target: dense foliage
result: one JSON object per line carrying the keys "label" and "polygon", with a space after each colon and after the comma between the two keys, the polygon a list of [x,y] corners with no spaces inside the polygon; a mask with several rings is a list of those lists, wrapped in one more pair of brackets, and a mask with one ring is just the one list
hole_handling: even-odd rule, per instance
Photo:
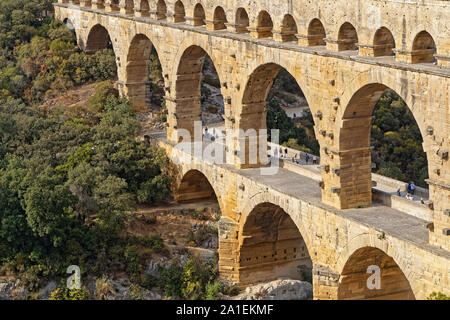
{"label": "dense foliage", "polygon": [[218,298],[219,294],[235,295],[239,292],[238,288],[231,286],[227,286],[216,280],[218,275],[217,265],[217,261],[210,260],[205,262],[193,255],[183,266],[179,261],[175,261],[168,269],[160,268],[160,278],[158,282],[160,289],[165,293],[167,297],[194,300],[214,300]]}
{"label": "dense foliage", "polygon": [[376,165],[375,172],[402,181],[414,181],[418,186],[428,187],[424,179],[428,178],[427,158],[422,146],[422,137],[416,122],[411,112],[405,102],[392,90],[387,90],[380,99],[376,106],[374,113],[374,119],[371,132],[371,144],[374,148],[372,155],[372,160]]}
{"label": "dense foliage", "polygon": [[[137,203],[153,203],[168,198],[170,183],[167,173],[168,161],[164,153],[144,142],[137,141],[140,125],[128,101],[120,97],[111,80],[116,74],[115,56],[111,50],[100,51],[93,55],[86,55],[77,48],[74,32],[47,16],[46,12],[52,9],[50,0],[0,0],[0,228],[0,271],[13,273],[21,277],[32,291],[41,280],[64,273],[66,267],[73,264],[79,265],[84,273],[104,274],[117,269],[133,273],[132,247],[138,240],[126,234],[126,224]],[[91,82],[99,82],[94,95],[87,104],[46,108],[38,107],[43,99],[59,94],[69,88]],[[84,292],[69,292],[62,289],[53,294],[53,299],[82,298]],[[161,238],[152,236],[143,240],[154,252],[161,252],[163,247]]]}
{"label": "dense foliage", "polygon": [[301,125],[297,125],[286,113],[280,105],[278,99],[273,99],[268,102],[267,121],[267,127],[270,140],[271,138],[271,129],[279,129],[279,143],[293,149],[300,150],[312,154],[319,154],[319,146],[317,141],[314,137],[310,138],[307,134],[305,128],[311,129],[309,130],[313,132],[313,122],[311,113],[307,112],[300,120]]}
{"label": "dense foliage", "polygon": [[[120,98],[111,85],[106,83],[99,86],[99,91],[85,107],[76,107],[64,109],[55,108],[46,113],[12,99],[0,104],[0,126],[1,130],[0,157],[0,259],[16,271],[31,268],[40,276],[59,272],[72,263],[93,271],[104,270],[106,261],[98,252],[105,252],[105,257],[121,252],[119,236],[125,225],[128,213],[134,209],[136,203],[153,203],[166,198],[169,194],[169,179],[164,171],[168,164],[165,154],[157,149],[135,139],[140,127],[128,102]],[[105,96],[105,91],[114,93]]]}
{"label": "dense foliage", "polygon": [[116,74],[115,56],[112,50],[100,51],[93,55],[85,55],[76,45],[74,33],[64,25],[53,20],[47,14],[52,8],[50,0],[0,0],[0,99],[15,98],[21,98],[30,103],[38,102],[44,98],[54,96],[67,89],[87,82],[110,79]]}

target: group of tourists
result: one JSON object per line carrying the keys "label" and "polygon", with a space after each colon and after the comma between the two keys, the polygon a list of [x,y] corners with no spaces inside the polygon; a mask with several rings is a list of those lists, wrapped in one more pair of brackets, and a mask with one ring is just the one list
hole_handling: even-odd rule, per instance
{"label": "group of tourists", "polygon": [[[277,156],[279,153],[280,158],[288,158],[288,148],[284,148],[284,149],[280,147],[279,149],[275,149],[274,155]],[[319,161],[317,156],[312,154],[312,158],[307,152],[305,155],[305,160],[306,164],[308,164],[310,159],[312,159],[312,164],[318,164]],[[301,161],[301,153],[294,153],[294,154],[291,158],[292,163],[301,164],[300,159]]]}

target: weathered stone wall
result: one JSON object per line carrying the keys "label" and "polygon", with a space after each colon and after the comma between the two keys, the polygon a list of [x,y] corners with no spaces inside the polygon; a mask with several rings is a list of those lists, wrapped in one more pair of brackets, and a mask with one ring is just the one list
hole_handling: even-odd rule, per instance
{"label": "weathered stone wall", "polygon": [[[346,215],[346,211],[334,209],[311,199],[294,198],[290,195],[242,175],[240,171],[227,166],[214,165],[203,162],[195,164],[193,158],[179,166],[181,176],[192,170],[198,170],[205,175],[215,191],[222,213],[219,234],[219,268],[221,276],[224,280],[240,283],[241,279],[240,248],[245,239],[243,232],[247,219],[259,205],[270,203],[280,208],[288,214],[297,227],[312,262],[314,294],[314,299],[339,299],[338,289],[342,289],[341,298],[377,298],[363,292],[368,274],[364,277],[360,275],[361,266],[367,267],[368,261],[373,261],[372,248],[378,249],[377,256],[381,257],[378,262],[382,270],[382,285],[385,291],[378,298],[408,298],[425,299],[433,290],[450,294],[450,255],[447,251],[435,248],[423,242],[406,240],[408,236],[402,238],[353,219]],[[160,145],[166,149],[169,155],[180,158],[184,152],[174,149],[169,142],[160,141]],[[260,272],[267,271],[266,277],[270,278],[275,269],[261,264]],[[361,255],[362,259],[355,259],[354,252],[367,252]],[[352,291],[352,282],[358,284],[358,289]],[[282,270],[277,275],[287,275],[290,273]],[[412,290],[407,291],[405,279]],[[357,266],[359,262],[360,271],[351,268]],[[350,276],[357,273],[356,279]],[[402,285],[396,288],[396,283]]]}
{"label": "weathered stone wall", "polygon": [[[218,73],[225,104],[225,128],[230,129],[265,128],[266,96],[279,69],[283,67],[295,78],[303,91],[314,116],[316,135],[321,146],[322,182],[322,204],[310,207],[299,200],[270,198],[291,216],[307,244],[310,240],[314,249],[319,241],[322,246],[316,253],[308,246],[314,264],[315,276],[323,285],[315,286],[317,297],[337,297],[334,274],[342,271],[335,264],[336,252],[343,249],[339,246],[331,248],[307,233],[334,225],[343,235],[323,230],[328,242],[354,241],[351,235],[345,232],[351,223],[348,219],[330,213],[330,208],[344,209],[371,206],[370,121],[375,103],[385,89],[392,88],[404,99],[416,119],[424,140],[423,146],[428,158],[429,170],[430,198],[433,204],[433,226],[430,230],[429,242],[435,246],[450,250],[448,230],[450,226],[450,169],[448,153],[450,146],[450,70],[446,66],[450,52],[450,32],[446,17],[450,16],[450,3],[439,1],[366,1],[355,4],[344,1],[307,1],[279,3],[267,2],[228,1],[222,4],[228,22],[224,25],[215,13],[216,3],[203,2],[206,26],[199,25],[198,10],[194,13],[194,3],[187,1],[181,6],[168,1],[164,15],[154,0],[149,3],[149,18],[143,18],[129,7],[141,10],[142,4],[122,1],[118,5],[97,0],[91,4],[87,0],[80,4],[93,7],[83,8],[70,4],[55,4],[56,16],[60,20],[71,19],[81,48],[97,50],[106,34],[100,26],[107,31],[117,58],[119,86],[121,90],[139,110],[146,103],[148,82],[146,70],[149,49],[154,46],[159,56],[164,77],[168,115],[168,138],[177,143],[182,128],[194,133],[193,120],[200,120],[200,70],[206,53],[210,56]],[[239,218],[250,198],[248,192],[259,187],[244,183],[246,192],[236,186],[242,181],[223,172],[224,178],[218,179],[219,170],[213,166],[203,173],[209,178],[214,177],[212,184],[224,196],[223,214],[227,221],[227,235],[220,250],[223,259],[222,274],[236,280],[235,263],[239,248],[232,235],[240,232]],[[366,244],[380,247],[391,256],[402,255],[406,245],[404,241],[393,240],[377,243],[375,230],[367,233],[355,225],[357,235],[367,234]],[[428,266],[417,267],[432,285],[416,280],[401,266],[416,296],[423,297],[429,289],[439,287],[427,273]],[[411,64],[413,57],[424,57],[430,53],[430,38],[423,33],[415,43],[414,38],[424,29],[432,36],[437,52],[437,64]],[[389,50],[387,32],[374,36],[382,25],[389,29],[395,42],[395,57],[373,57],[373,49]],[[403,259],[412,264],[426,261],[437,268],[435,257],[423,249],[411,249],[414,255]],[[325,46],[309,47],[320,38],[321,27],[317,24],[308,35],[308,24],[314,17],[320,20],[326,33]],[[238,139],[228,146],[229,155],[237,159],[240,152],[246,154],[248,149],[240,150]],[[244,13],[235,26],[235,13],[240,6],[247,11],[249,25],[247,29]],[[359,50],[340,52],[339,48],[353,42],[356,34]],[[283,42],[292,36],[292,19],[296,23],[298,42]],[[306,224],[314,229],[302,231],[302,214],[312,220]],[[256,164],[242,163],[236,168],[256,167],[265,160],[260,158]],[[445,274],[446,260],[444,260],[437,274]],[[347,21],[351,23],[344,31],[339,34],[339,28]],[[374,38],[383,39],[372,48]],[[217,30],[218,25],[226,26],[227,30]],[[222,179],[227,182],[223,185],[214,185]],[[329,280],[323,280],[329,270]],[[448,290],[448,278],[443,282]],[[260,14],[263,9],[270,15]]]}

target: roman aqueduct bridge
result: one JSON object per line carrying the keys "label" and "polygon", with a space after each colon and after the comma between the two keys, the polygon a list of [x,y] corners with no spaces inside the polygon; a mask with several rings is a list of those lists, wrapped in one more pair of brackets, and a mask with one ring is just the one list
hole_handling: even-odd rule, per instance
{"label": "roman aqueduct bridge", "polygon": [[[194,121],[202,119],[200,86],[204,58],[209,55],[219,75],[225,106],[225,128],[230,129],[266,129],[266,97],[280,68],[286,69],[297,81],[314,116],[316,136],[320,145],[322,171],[320,183],[282,168],[276,176],[260,176],[258,167],[265,166],[263,158],[252,164],[248,159],[249,147],[234,139],[226,147],[231,158],[246,154],[246,162],[236,165],[215,165],[205,162],[179,165],[180,182],[179,201],[208,198],[217,199],[222,211],[219,252],[221,278],[244,285],[252,282],[312,271],[315,298],[424,298],[434,290],[450,294],[450,164],[449,160],[450,130],[450,1],[373,0],[353,2],[343,0],[331,1],[217,1],[112,0],[100,1],[60,0],[55,6],[56,17],[73,25],[80,48],[92,53],[112,45],[117,58],[119,91],[129,98],[138,111],[149,104],[150,88],[148,65],[150,52],[154,47],[160,60],[165,84],[165,96],[168,112],[167,138],[158,140],[173,157],[180,151],[172,148],[180,140],[180,128],[194,132]],[[388,87],[403,98],[412,112],[419,127],[428,161],[430,200],[430,221],[425,221],[388,207],[372,204],[370,129],[372,116],[376,102]],[[367,267],[374,264],[381,266],[382,290],[370,290],[366,288]],[[264,150],[268,147],[261,142],[258,147]]]}

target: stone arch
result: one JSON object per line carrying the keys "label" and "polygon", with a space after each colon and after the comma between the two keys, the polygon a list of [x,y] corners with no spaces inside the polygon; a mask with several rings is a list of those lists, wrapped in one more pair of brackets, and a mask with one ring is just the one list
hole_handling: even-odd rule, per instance
{"label": "stone arch", "polygon": [[284,278],[300,280],[312,282],[312,262],[307,245],[299,229],[291,217],[284,209],[277,205],[269,202],[261,202],[255,206],[241,219],[239,235],[238,257],[239,267],[239,285],[246,285],[260,282],[264,282]]}
{"label": "stone arch", "polygon": [[174,22],[177,23],[184,22],[186,21],[185,14],[185,8],[183,3],[179,0],[175,3],[174,10]]}
{"label": "stone arch", "polygon": [[177,202],[204,201],[208,200],[213,201],[218,201],[217,193],[215,191],[207,176],[202,172],[196,169],[190,169],[183,175],[176,189],[175,198]]}
{"label": "stone arch", "polygon": [[[305,86],[299,83],[297,79],[293,76],[292,70],[283,67],[277,63],[272,62],[257,66],[251,73],[245,84],[241,100],[241,104],[236,114],[237,128],[244,131],[255,132],[256,138],[251,134],[242,139],[238,148],[240,155],[241,168],[259,167],[267,162],[266,152],[267,146],[265,143],[267,137],[263,139],[261,130],[266,129],[267,99],[269,92],[273,85],[275,79],[282,68],[286,70],[296,81],[304,95],[309,106],[308,94],[304,91]],[[250,143],[250,139],[257,139],[258,143]],[[250,147],[253,149],[250,154]],[[256,159],[253,153],[256,153]],[[258,148],[255,150],[252,148]]]}
{"label": "stone arch", "polygon": [[97,0],[95,1],[91,1],[92,5],[93,3],[94,8],[99,9],[104,9],[105,7],[105,0]]}
{"label": "stone arch", "polygon": [[281,35],[281,39],[283,42],[296,41],[297,41],[297,37],[296,35],[298,32],[297,24],[296,24],[295,20],[292,15],[288,14],[286,14],[283,19],[282,24],[280,29]]}
{"label": "stone arch", "polygon": [[140,8],[141,16],[144,17],[149,17],[150,15],[150,8],[148,0],[141,0],[140,4]]}
{"label": "stone arch", "polygon": [[325,38],[326,38],[326,34],[325,29],[322,23],[319,19],[315,18],[309,23],[308,28],[308,35],[307,33],[308,41],[308,45],[311,46],[322,46],[326,45]]}
{"label": "stone arch", "polygon": [[249,29],[249,17],[246,10],[243,8],[238,8],[236,12],[235,20],[236,28],[236,32],[239,33],[245,33],[249,32],[248,27]]}
{"label": "stone arch", "polygon": [[273,22],[272,19],[267,11],[263,10],[259,12],[259,13],[256,20],[256,29],[254,33],[254,37],[259,38],[267,38],[272,37],[273,26]]}
{"label": "stone arch", "polygon": [[118,0],[110,0],[109,6],[111,11],[120,11],[120,1]]}
{"label": "stone arch", "polygon": [[432,36],[426,31],[421,31],[415,36],[412,47],[411,56],[411,63],[415,64],[420,63],[433,63],[437,60],[435,59],[436,47],[435,42]]}
{"label": "stone arch", "polygon": [[197,3],[194,8],[194,12],[193,17],[194,21],[194,26],[200,26],[205,25],[205,21],[206,17],[205,11],[203,7],[200,3]]}
{"label": "stone arch", "polygon": [[158,0],[156,10],[157,19],[159,20],[163,20],[166,19],[167,15],[167,8],[166,4],[164,0]]}
{"label": "stone arch", "polygon": [[125,0],[125,4],[124,8],[125,10],[125,14],[129,15],[133,15],[134,13],[134,0]]}
{"label": "stone arch", "polygon": [[[279,207],[291,217],[302,236],[310,253],[313,252],[313,244],[312,244],[310,231],[304,220],[306,217],[301,216],[301,211],[299,207],[292,203],[288,201],[284,201],[279,195],[272,193],[266,192],[262,192],[255,195],[250,196],[246,202],[244,207],[241,212],[241,215],[239,221],[242,222],[246,221],[248,217],[252,211],[255,207],[262,203],[270,203]],[[240,234],[242,231],[243,223],[240,223]],[[314,258],[313,254],[311,257]]]}
{"label": "stone arch", "polygon": [[[407,278],[410,274],[404,272],[405,268],[395,260],[396,256],[391,256],[386,253],[386,249],[375,246],[373,241],[367,241],[369,237],[367,234],[357,241],[364,239],[366,243],[361,243],[357,248],[347,249],[341,260],[339,266],[340,276],[337,293],[337,299],[380,300],[408,300],[415,299],[415,295],[412,287],[412,280]],[[371,289],[368,288],[368,282],[375,285],[375,282],[368,280],[375,271],[368,268],[374,265],[379,271],[379,288]],[[352,244],[357,243],[353,240]],[[372,245],[368,243],[366,242],[372,242]]]}
{"label": "stone arch", "polygon": [[[127,95],[135,111],[140,112],[144,112],[148,110],[151,103],[151,83],[149,77],[149,70],[150,56],[153,48],[153,44],[147,36],[143,34],[136,34],[133,38],[130,44],[126,64],[126,84]],[[158,55],[157,50],[156,53]]]}
{"label": "stone arch", "polygon": [[217,6],[214,11],[213,22],[214,26],[214,30],[219,30],[226,29],[226,23],[228,22],[226,16],[226,14],[224,10],[221,6]]}
{"label": "stone arch", "polygon": [[[424,115],[422,111],[415,108],[417,100],[413,97],[413,93],[407,90],[404,85],[395,79],[368,71],[365,73],[360,75],[354,79],[342,96],[340,104],[345,106],[340,113],[341,119],[350,119],[353,117],[363,117],[371,115],[375,106],[383,92],[387,89],[390,89],[396,92],[404,101],[412,113],[417,123],[422,136],[422,137],[426,137],[426,125]],[[358,101],[366,105],[357,106]],[[345,125],[342,122],[341,127]]]}
{"label": "stone arch", "polygon": [[75,32],[75,28],[73,23],[70,18],[66,18],[63,20],[63,24],[68,28],[74,32]]}
{"label": "stone arch", "polygon": [[110,35],[108,31],[105,27],[100,24],[96,24],[90,29],[84,49],[86,53],[91,54],[104,49],[114,49],[113,44],[111,40]]}
{"label": "stone arch", "polygon": [[[366,83],[349,94],[345,93],[341,103],[344,107],[340,115],[340,125],[337,136],[338,147],[337,156],[337,167],[341,169],[338,178],[340,184],[337,194],[339,198],[341,209],[370,206],[372,202],[371,161],[371,150],[370,133],[373,111],[382,94],[388,89],[395,91],[405,102],[408,106],[419,127],[422,137],[425,137],[423,112],[417,112],[414,107],[414,101],[409,92],[405,92],[405,85],[384,75],[374,75],[370,72],[354,80],[353,83]],[[426,153],[428,162],[428,171],[430,168],[429,153]],[[426,151],[429,148],[423,147]],[[371,75],[375,78],[370,79]]]}
{"label": "stone arch", "polygon": [[375,57],[382,56],[392,56],[394,55],[395,41],[393,36],[389,29],[385,27],[380,27],[376,32],[374,36],[373,45],[373,52]]}
{"label": "stone arch", "polygon": [[338,51],[356,50],[359,48],[357,47],[358,41],[358,36],[355,28],[351,23],[347,22],[343,23],[345,24],[342,24],[339,30],[338,37]]}
{"label": "stone arch", "polygon": [[201,121],[201,85],[204,60],[207,55],[211,58],[213,65],[220,79],[222,79],[221,70],[216,67],[215,58],[210,52],[207,43],[204,50],[200,45],[193,44],[187,41],[186,46],[182,46],[177,55],[174,66],[176,66],[173,70],[174,87],[175,91],[170,96],[168,110],[168,120],[169,126],[168,131],[168,135],[174,142],[180,139],[172,136],[172,129],[184,129],[190,132],[192,139],[194,136],[194,121]]}

